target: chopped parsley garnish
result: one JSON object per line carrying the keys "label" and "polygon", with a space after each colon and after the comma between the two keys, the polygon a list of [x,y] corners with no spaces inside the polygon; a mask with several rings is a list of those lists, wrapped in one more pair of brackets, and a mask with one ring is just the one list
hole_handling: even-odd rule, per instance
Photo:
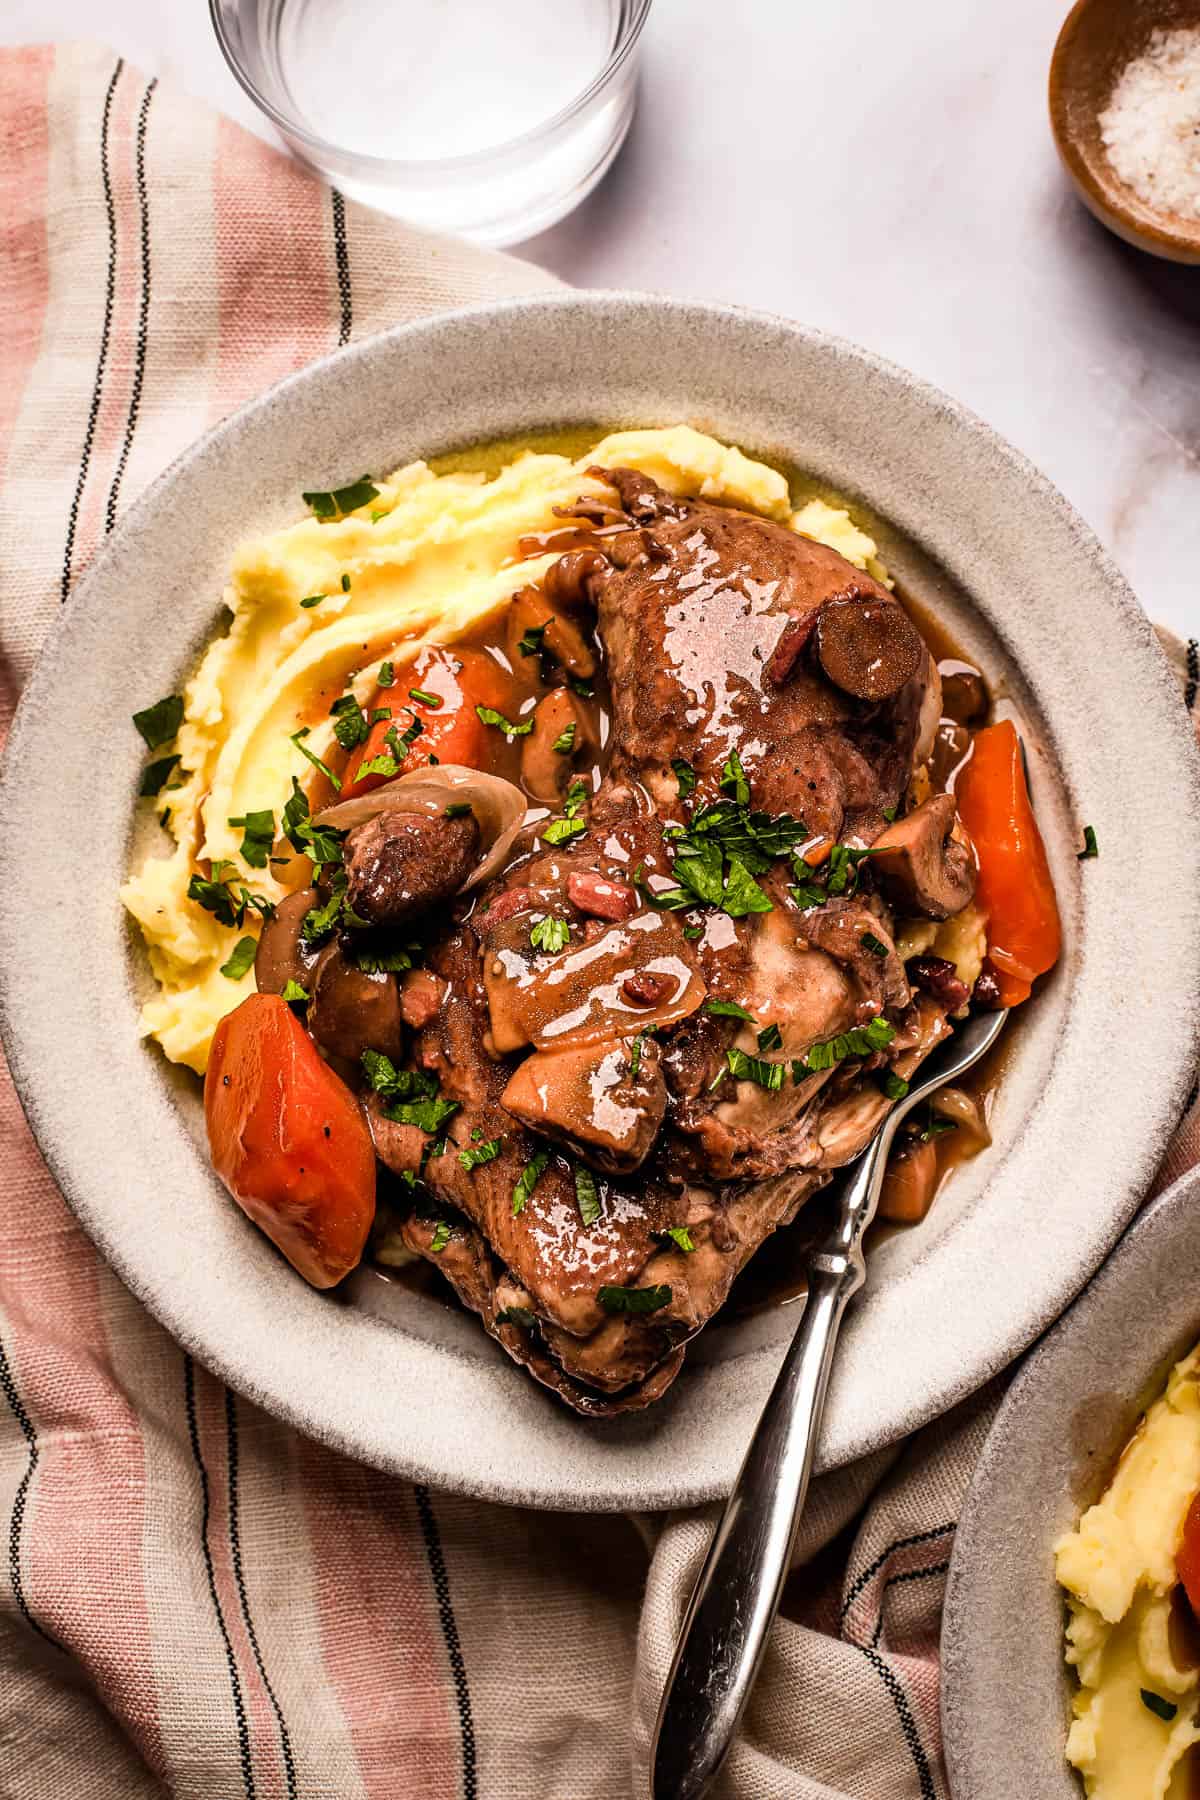
{"label": "chopped parsley garnish", "polygon": [[229,881],[226,871],[232,871],[233,865],[224,859],[212,862],[211,878],[194,873],[190,878],[186,896],[214,915],[221,924],[239,928],[244,921],[248,910],[253,909],[265,919],[272,917],[275,909],[272,903],[258,896],[253,896],[245,886],[240,884],[235,890]]}
{"label": "chopped parsley garnish", "polygon": [[885,821],[889,823],[894,822],[897,816],[898,810],[897,806],[893,806],[882,809],[882,815]]}
{"label": "chopped parsley garnish", "polygon": [[334,732],[338,743],[346,750],[352,750],[367,740],[370,729],[365,713],[353,693],[346,693],[336,700],[330,710],[330,715],[335,719]]}
{"label": "chopped parsley garnish", "polygon": [[303,727],[289,737],[308,762],[324,774],[336,791],[341,792],[342,783],[325,762],[306,747],[302,740],[308,733],[309,727]]}
{"label": "chopped parsley garnish", "polygon": [[377,685],[382,688],[389,688],[394,685],[395,679],[394,663],[388,660],[381,663],[377,678]]}
{"label": "chopped parsley garnish", "polygon": [[[1095,828],[1089,825],[1084,827],[1083,833],[1084,839],[1084,848],[1078,855],[1078,860],[1085,860],[1098,857],[1098,846]],[[1142,1698],[1146,1697],[1144,1690]]]}
{"label": "chopped parsley garnish", "polygon": [[351,954],[351,960],[360,971],[367,974],[390,973],[403,973],[414,967],[415,959],[420,953],[422,947],[414,940],[400,946],[367,945],[355,948]]}
{"label": "chopped parsley garnish", "polygon": [[955,1121],[939,1117],[931,1112],[926,1128],[920,1132],[920,1142],[929,1142],[943,1135],[957,1130],[957,1125]]}
{"label": "chopped parsley garnish", "polygon": [[[426,1097],[413,1101],[394,1100],[384,1107],[386,1118],[395,1122],[414,1126],[429,1136],[435,1136],[440,1129],[459,1109],[459,1103],[434,1097]],[[445,1149],[443,1144],[440,1150],[436,1148],[432,1154],[440,1154]]]}
{"label": "chopped parsley garnish", "polygon": [[330,895],[326,902],[309,910],[301,926],[301,935],[306,944],[313,945],[321,942],[329,936],[344,918],[348,921],[354,917],[346,906],[346,877],[339,872],[341,878],[335,877]]}
{"label": "chopped parsley garnish", "polygon": [[572,692],[581,698],[590,699],[594,697],[594,687],[587,682],[575,676],[568,676],[568,684]]}
{"label": "chopped parsley garnish", "polygon": [[482,723],[500,729],[509,741],[516,736],[529,734],[533,728],[533,718],[514,723],[493,708],[476,704],[476,713]]}
{"label": "chopped parsley garnish", "polygon": [[451,1240],[452,1229],[448,1221],[441,1219],[436,1225],[430,1241],[430,1253],[435,1254],[440,1254]]}
{"label": "chopped parsley garnish", "polygon": [[798,907],[804,911],[824,904],[828,897],[825,889],[813,882],[806,880],[789,887],[788,892]]}
{"label": "chopped parsley garnish", "polygon": [[682,759],[672,759],[671,767],[677,779],[679,798],[685,798],[691,795],[696,786],[696,776],[690,765]]}
{"label": "chopped parsley garnish", "polygon": [[387,707],[372,708],[369,715],[368,724],[372,727],[376,724],[392,718],[392,710]]}
{"label": "chopped parsley garnish", "polygon": [[833,1039],[813,1044],[804,1058],[793,1059],[792,1068],[794,1082],[800,1083],[810,1074],[834,1067],[849,1056],[867,1056],[891,1043],[896,1034],[896,1028],[882,1017],[876,1017],[863,1027],[855,1027]]}
{"label": "chopped parsley garnish", "polygon": [[149,749],[156,749],[172,740],[176,735],[182,722],[184,706],[182,696],[173,695],[160,700],[150,707],[132,715],[132,721]]}
{"label": "chopped parsley garnish", "polygon": [[282,991],[281,998],[290,1005],[302,1003],[307,1003],[310,997],[306,989],[294,980],[289,978]]}
{"label": "chopped parsley garnish", "polygon": [[901,1077],[893,1071],[889,1071],[884,1077],[882,1085],[884,1095],[889,1099],[895,1101],[902,1099],[908,1094],[910,1086],[909,1081]]}
{"label": "chopped parsley garnish", "polygon": [[232,981],[241,981],[254,962],[257,948],[257,939],[248,935],[239,939],[227,961],[220,966],[220,973]]}
{"label": "chopped parsley garnish", "polygon": [[293,793],[285,805],[282,817],[282,830],[297,853],[308,855],[314,863],[323,866],[336,865],[342,863],[342,842],[347,834],[333,826],[315,824],[312,819],[308,800],[295,777],[292,777]]}
{"label": "chopped parsley garnish", "polygon": [[543,625],[530,627],[524,633],[518,644],[519,653],[524,657],[541,654],[544,648],[543,640],[547,625]]}
{"label": "chopped parsley garnish", "polygon": [[574,1180],[577,1203],[583,1226],[592,1226],[601,1215],[602,1209],[594,1173],[583,1164],[576,1164],[574,1171]]}
{"label": "chopped parsley garnish", "polygon": [[830,850],[827,866],[827,891],[831,896],[854,892],[858,883],[859,865],[873,852],[866,848],[856,848],[843,844],[834,844]]}
{"label": "chopped parsley garnish", "polygon": [[471,804],[467,802],[455,802],[447,805],[444,810],[444,816],[448,818],[456,818],[470,815],[472,810]]}
{"label": "chopped parsley garnish", "polygon": [[1139,1690],[1142,1703],[1150,1711],[1165,1722],[1170,1722],[1174,1720],[1178,1711],[1178,1705],[1168,1701],[1155,1692],[1143,1688]]}
{"label": "chopped parsley garnish", "polygon": [[[744,800],[727,797],[697,810],[684,830],[676,830],[671,838],[677,887],[648,897],[659,908],[679,908],[699,902],[717,907],[734,918],[772,910],[772,904],[754,877],[766,871],[776,858],[788,853],[805,834],[804,823],[785,814],[779,816],[751,810]],[[736,751],[726,764],[721,783],[738,794],[749,791]]]}
{"label": "chopped parsley garnish", "polygon": [[573,749],[577,730],[577,722],[572,719],[555,740],[552,746],[554,752],[565,755],[570,753]]}
{"label": "chopped parsley garnish", "polygon": [[888,953],[887,946],[876,936],[870,932],[864,932],[860,938],[860,943],[873,955],[880,958],[885,958]]}
{"label": "chopped parsley garnish", "polygon": [[249,867],[266,868],[276,834],[274,810],[263,809],[249,812],[242,816],[228,818],[230,827],[243,829],[243,841],[240,847],[240,854]]}
{"label": "chopped parsley garnish", "polygon": [[420,702],[435,710],[440,708],[443,703],[442,697],[420,688],[410,688],[409,693],[410,699]]}
{"label": "chopped parsley garnish", "polygon": [[636,1079],[640,1069],[643,1045],[646,1033],[642,1032],[635,1036],[630,1045],[630,1053],[629,1074],[631,1079]]}
{"label": "chopped parsley garnish", "polygon": [[143,772],[138,791],[140,797],[152,797],[158,795],[180,761],[180,757],[177,753],[154,761],[147,765]]}
{"label": "chopped parsley garnish", "polygon": [[304,492],[301,497],[319,521],[326,522],[338,519],[362,507],[379,496],[379,490],[368,475],[358,481],[337,489],[322,491]]}
{"label": "chopped parsley garnish", "polygon": [[707,999],[703,1004],[702,1011],[715,1016],[726,1016],[752,1023],[756,1022],[750,1012],[739,1004],[731,1001]]}
{"label": "chopped parsley garnish", "polygon": [[499,1137],[487,1141],[478,1143],[458,1153],[459,1166],[468,1171],[495,1160],[499,1156],[502,1142]]}
{"label": "chopped parsley garnish", "polygon": [[739,807],[748,807],[750,794],[748,782],[737,750],[733,749],[723,767],[719,782],[722,791],[730,796]]}
{"label": "chopped parsley garnish", "polygon": [[683,1226],[673,1226],[666,1229],[658,1235],[671,1241],[682,1251],[686,1254],[692,1254],[695,1249],[695,1244],[687,1228]]}
{"label": "chopped parsley garnish", "polygon": [[342,592],[348,593],[351,589],[351,578],[349,573],[344,572],[341,576],[340,584]]}
{"label": "chopped parsley garnish", "polygon": [[728,1068],[719,1072],[718,1076],[711,1085],[715,1087],[727,1072],[739,1079],[746,1079],[769,1091],[779,1091],[783,1086],[786,1070],[786,1064],[771,1062],[758,1057],[752,1057],[735,1047],[724,1052]]}
{"label": "chopped parsley garnish", "polygon": [[314,608],[328,597],[326,593],[322,592],[318,592],[301,599],[300,604],[301,609],[310,609]]}
{"label": "chopped parsley garnish", "polygon": [[534,1190],[550,1158],[550,1152],[545,1150],[534,1153],[513,1189],[512,1198],[512,1213],[515,1217],[522,1212]]}
{"label": "chopped parsley garnish", "polygon": [[420,1070],[397,1070],[386,1054],[368,1049],[362,1052],[360,1060],[365,1073],[372,1087],[386,1098],[407,1100],[416,1097],[430,1097],[436,1094],[438,1086],[437,1078],[431,1072]]}
{"label": "chopped parsley garnish", "polygon": [[757,1042],[760,1053],[780,1048],[782,1044],[782,1035],[778,1023],[772,1022],[757,1034]]}
{"label": "chopped parsley garnish", "polygon": [[699,925],[684,925],[683,930],[684,938],[690,941],[695,941],[699,939],[703,936],[703,927]]}
{"label": "chopped parsley garnish", "polygon": [[599,1290],[598,1298],[602,1307],[611,1314],[624,1314],[635,1315],[653,1313],[670,1303],[672,1292],[670,1285],[658,1285],[643,1287],[628,1287],[604,1284]]}
{"label": "chopped parsley garnish", "polygon": [[566,921],[548,915],[536,922],[531,929],[530,936],[531,945],[537,949],[553,954],[562,950],[569,940],[569,927]]}
{"label": "chopped parsley garnish", "polygon": [[531,1310],[518,1306],[510,1305],[496,1315],[497,1323],[510,1323],[526,1329],[532,1329],[535,1323],[535,1315]]}
{"label": "chopped parsley garnish", "polygon": [[542,832],[542,841],[551,846],[557,846],[587,831],[587,821],[581,818],[558,818],[550,821]]}

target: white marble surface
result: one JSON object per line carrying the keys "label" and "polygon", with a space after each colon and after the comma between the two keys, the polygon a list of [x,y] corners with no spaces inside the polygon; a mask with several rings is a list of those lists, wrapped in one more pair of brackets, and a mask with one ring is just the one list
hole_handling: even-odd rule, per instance
{"label": "white marble surface", "polygon": [[[1045,115],[1046,66],[1067,0],[845,0],[820,8],[813,0],[656,0],[645,34],[642,103],[626,149],[606,181],[575,215],[522,251],[577,285],[638,287],[783,311],[857,340],[918,371],[974,408],[1029,454],[1073,500],[1117,556],[1150,613],[1186,636],[1200,634],[1200,272],[1154,262],[1113,239],[1082,210],[1059,170]],[[107,0],[102,27],[90,0],[4,0],[0,42],[102,34],[145,68],[160,71],[270,136],[223,65],[202,0]]]}

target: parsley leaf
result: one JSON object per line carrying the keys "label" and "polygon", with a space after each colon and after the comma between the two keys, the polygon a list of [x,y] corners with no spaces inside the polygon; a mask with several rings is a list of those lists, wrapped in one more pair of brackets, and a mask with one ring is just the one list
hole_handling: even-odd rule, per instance
{"label": "parsley leaf", "polygon": [[656,1234],[671,1241],[682,1251],[686,1254],[692,1254],[695,1249],[695,1244],[687,1228],[683,1226],[674,1226],[665,1229],[662,1233]]}
{"label": "parsley leaf", "polygon": [[314,608],[328,597],[326,593],[322,592],[318,592],[302,599],[299,602],[301,609],[310,609]]}
{"label": "parsley leaf", "polygon": [[348,572],[343,572],[340,580],[340,584],[342,592],[347,593],[351,590],[351,578]]}
{"label": "parsley leaf", "polygon": [[725,886],[720,904],[723,910],[732,918],[774,910],[771,902],[745,866],[737,857],[731,857]]}
{"label": "parsley leaf", "polygon": [[308,734],[308,728],[304,727],[290,736],[290,740],[295,744],[307,761],[324,774],[336,791],[341,792],[342,783],[325,762],[306,747],[301,739]]}
{"label": "parsley leaf", "polygon": [[426,1097],[413,1101],[393,1100],[384,1109],[387,1118],[397,1123],[413,1125],[428,1135],[434,1136],[443,1124],[459,1110],[459,1103],[432,1097]]}
{"label": "parsley leaf", "polygon": [[[1099,852],[1095,828],[1089,825],[1084,827],[1083,833],[1084,839],[1084,850],[1078,854],[1078,860],[1085,860],[1098,857]],[[1146,1694],[1143,1690],[1143,1699]]]}
{"label": "parsley leaf", "polygon": [[748,782],[738,753],[736,748],[731,750],[729,757],[723,767],[719,783],[722,791],[730,795],[738,806],[744,807],[748,806],[750,794]]}
{"label": "parsley leaf", "polygon": [[782,1044],[782,1035],[778,1023],[772,1022],[757,1034],[758,1049],[763,1052],[780,1048]]}
{"label": "parsley leaf", "polygon": [[552,744],[552,750],[557,753],[565,755],[570,753],[574,746],[578,722],[572,719]]}
{"label": "parsley leaf", "polygon": [[643,1045],[646,1033],[642,1032],[635,1036],[631,1043],[630,1052],[629,1074],[631,1079],[636,1079],[640,1069]]}
{"label": "parsley leaf", "polygon": [[544,625],[529,627],[524,633],[518,644],[519,653],[524,657],[541,654],[544,648],[543,642],[546,626]]}
{"label": "parsley leaf", "polygon": [[232,870],[232,863],[218,859],[212,863],[211,878],[194,873],[189,880],[187,897],[212,913],[220,923],[239,928],[243,923],[248,910],[253,909],[264,919],[272,917],[275,909],[272,903],[251,893],[244,885],[239,884],[236,890],[231,886],[227,872]]}
{"label": "parsley leaf", "polygon": [[586,1228],[592,1226],[601,1215],[602,1209],[595,1178],[591,1169],[581,1164],[576,1164],[574,1171],[574,1180],[577,1203],[582,1222]]}
{"label": "parsley leaf", "polygon": [[813,1044],[804,1058],[792,1060],[793,1081],[799,1083],[810,1074],[832,1068],[850,1056],[866,1056],[889,1045],[896,1034],[896,1028],[881,1017],[875,1017],[864,1027],[855,1027],[833,1039]]}
{"label": "parsley leaf", "polygon": [[444,816],[448,818],[456,818],[471,815],[472,807],[469,802],[455,802],[447,805],[444,809]]}
{"label": "parsley leaf", "polygon": [[436,1076],[425,1070],[397,1070],[386,1054],[369,1049],[362,1051],[360,1062],[372,1087],[386,1098],[407,1100],[417,1097],[430,1097],[436,1094],[438,1085]]}
{"label": "parsley leaf", "polygon": [[628,1287],[604,1284],[599,1290],[598,1298],[602,1307],[611,1314],[639,1315],[652,1313],[671,1303],[672,1289],[667,1284],[643,1287]]}
{"label": "parsley leaf", "polygon": [[463,1169],[469,1171],[494,1160],[500,1155],[502,1141],[499,1137],[475,1145],[458,1153],[458,1161]]}
{"label": "parsley leaf", "polygon": [[[785,1074],[785,1064],[767,1061],[758,1057],[751,1057],[736,1047],[725,1051],[728,1072],[737,1078],[749,1080],[769,1091],[779,1091],[783,1086]],[[727,1072],[722,1070],[718,1080]]]}
{"label": "parsley leaf", "polygon": [[150,707],[132,715],[132,721],[149,749],[155,749],[172,740],[176,735],[182,721],[184,706],[182,696],[172,695],[157,702]]}
{"label": "parsley leaf", "polygon": [[242,829],[244,834],[240,852],[243,859],[250,867],[266,868],[276,834],[274,810],[265,809],[249,812],[243,816],[228,818],[228,824],[232,827]]}
{"label": "parsley leaf", "polygon": [[860,941],[865,948],[873,955],[880,958],[885,958],[888,953],[887,946],[876,936],[870,932],[861,933]]}
{"label": "parsley leaf", "polygon": [[441,1254],[451,1239],[452,1229],[448,1221],[442,1219],[437,1222],[431,1238],[429,1247],[432,1254]]}
{"label": "parsley leaf", "polygon": [[298,853],[307,855],[321,867],[342,863],[342,842],[347,834],[334,826],[313,824],[308,799],[295,777],[292,777],[293,791],[283,810],[282,827],[285,836]]}
{"label": "parsley leaf", "polygon": [[1170,1722],[1174,1720],[1178,1711],[1178,1705],[1168,1701],[1155,1692],[1142,1688],[1140,1692],[1141,1701],[1145,1707],[1165,1722]]}
{"label": "parsley leaf", "polygon": [[281,998],[290,1005],[298,1003],[307,1003],[310,997],[306,989],[293,979],[289,979],[282,991]]}
{"label": "parsley leaf", "polygon": [[534,1328],[535,1316],[531,1310],[511,1304],[496,1315],[497,1323],[510,1323],[528,1329]]}
{"label": "parsley leaf", "polygon": [[531,1158],[513,1189],[512,1198],[512,1213],[515,1217],[522,1212],[534,1190],[550,1158],[550,1152],[546,1150],[536,1152]]}
{"label": "parsley leaf", "polygon": [[150,797],[158,795],[180,761],[180,754],[173,754],[164,758],[156,760],[147,765],[143,771],[138,791],[140,797]]}
{"label": "parsley leaf", "polygon": [[410,688],[409,693],[409,698],[422,703],[435,710],[440,709],[443,703],[441,696],[419,688]]}
{"label": "parsley leaf", "polygon": [[679,798],[687,798],[696,788],[696,776],[690,765],[682,759],[672,759],[671,767],[677,779]]}
{"label": "parsley leaf", "polygon": [[533,728],[533,717],[514,723],[493,708],[477,704],[475,710],[481,722],[501,730],[509,741],[514,737],[530,733]]}
{"label": "parsley leaf", "polygon": [[706,999],[701,1010],[709,1014],[717,1016],[727,1016],[751,1023],[755,1022],[752,1014],[739,1004],[730,1001]]}
{"label": "parsley leaf", "polygon": [[227,961],[220,966],[220,973],[232,981],[241,981],[254,962],[257,949],[257,940],[252,936],[246,935],[239,939]]}
{"label": "parsley leaf", "polygon": [[301,497],[319,521],[324,522],[335,520],[364,506],[379,495],[379,490],[368,475],[358,481],[333,490],[304,492]]}
{"label": "parsley leaf", "polygon": [[353,693],[346,693],[336,700],[330,710],[330,715],[335,718],[334,733],[339,744],[348,751],[365,742],[369,734],[370,728],[362,707]]}
{"label": "parsley leaf", "polygon": [[377,678],[377,685],[381,688],[389,688],[394,685],[395,679],[394,663],[388,660],[381,663]]}
{"label": "parsley leaf", "polygon": [[587,820],[577,817],[552,818],[542,831],[542,841],[551,846],[557,846],[587,831]]}
{"label": "parsley leaf", "polygon": [[569,927],[566,921],[548,916],[536,922],[531,929],[530,940],[533,947],[553,954],[562,950],[569,940]]}
{"label": "parsley leaf", "polygon": [[901,1077],[893,1071],[889,1071],[884,1077],[882,1085],[884,1095],[889,1099],[894,1101],[902,1099],[908,1094],[910,1085],[909,1081]]}
{"label": "parsley leaf", "polygon": [[369,944],[354,948],[351,954],[351,960],[360,971],[367,974],[390,973],[403,973],[415,966],[415,961],[422,951],[422,947],[416,940],[411,940],[402,945],[389,946],[383,943]]}

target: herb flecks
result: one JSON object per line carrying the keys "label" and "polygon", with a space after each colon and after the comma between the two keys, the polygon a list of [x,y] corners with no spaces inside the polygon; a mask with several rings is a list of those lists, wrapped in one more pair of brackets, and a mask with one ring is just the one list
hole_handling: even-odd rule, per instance
{"label": "herb flecks", "polygon": [[513,722],[493,708],[477,704],[475,708],[476,714],[482,723],[500,730],[510,742],[515,737],[529,734],[533,728],[533,717],[517,722]]}
{"label": "herb flecks", "polygon": [[611,1314],[639,1315],[652,1313],[669,1304],[672,1298],[672,1288],[668,1285],[658,1285],[643,1287],[628,1287],[613,1285],[604,1285],[599,1290],[598,1298],[602,1307]]}
{"label": "herb flecks", "polygon": [[569,927],[566,921],[552,916],[548,916],[537,921],[531,928],[530,939],[532,947],[550,954],[556,954],[565,948],[569,940]]}
{"label": "herb flecks", "polygon": [[831,1069],[847,1058],[853,1056],[868,1056],[887,1047],[896,1036],[896,1027],[881,1017],[877,1017],[862,1027],[854,1027],[832,1039],[813,1044],[804,1057],[792,1060],[793,1080],[798,1084],[812,1074]]}
{"label": "herb flecks", "polygon": [[182,722],[184,707],[183,698],[178,695],[171,695],[132,715],[132,721],[149,749],[156,749],[174,739]]}
{"label": "herb flecks", "polygon": [[243,830],[243,839],[239,852],[242,858],[249,866],[261,869],[266,867],[274,844],[276,833],[274,810],[263,809],[228,818],[229,827]]}
{"label": "herb flecks", "polygon": [[1088,860],[1098,857],[1099,853],[1096,832],[1094,827],[1088,825],[1083,828],[1084,848],[1078,855],[1078,860]]}
{"label": "herb flecks", "polygon": [[249,934],[239,939],[227,961],[220,966],[220,974],[233,981],[241,981],[254,963],[257,947],[257,939]]}
{"label": "herb flecks", "polygon": [[574,1180],[577,1204],[582,1222],[585,1227],[590,1227],[601,1217],[602,1207],[594,1174],[586,1165],[576,1164],[574,1171]]}
{"label": "herb flecks", "polygon": [[324,523],[340,519],[364,506],[379,496],[379,490],[368,475],[343,487],[330,490],[303,492],[302,498],[317,520]]}
{"label": "herb flecks", "polygon": [[538,1151],[532,1156],[514,1187],[512,1195],[512,1213],[514,1217],[519,1215],[524,1209],[549,1161],[550,1155],[549,1151]]}

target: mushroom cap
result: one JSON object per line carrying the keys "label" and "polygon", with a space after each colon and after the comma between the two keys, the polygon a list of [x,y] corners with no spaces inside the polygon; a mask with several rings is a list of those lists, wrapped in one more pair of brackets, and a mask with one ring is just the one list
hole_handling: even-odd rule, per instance
{"label": "mushroom cap", "polygon": [[939,793],[890,826],[872,845],[871,868],[878,885],[903,909],[935,919],[949,918],[973,898],[977,871],[972,848],[952,836],[957,817],[953,795]]}
{"label": "mushroom cap", "polygon": [[918,673],[925,652],[922,640],[901,606],[893,599],[849,592],[832,596],[822,605],[816,627],[817,651],[824,673],[839,689],[865,701],[881,701],[895,694]]}

